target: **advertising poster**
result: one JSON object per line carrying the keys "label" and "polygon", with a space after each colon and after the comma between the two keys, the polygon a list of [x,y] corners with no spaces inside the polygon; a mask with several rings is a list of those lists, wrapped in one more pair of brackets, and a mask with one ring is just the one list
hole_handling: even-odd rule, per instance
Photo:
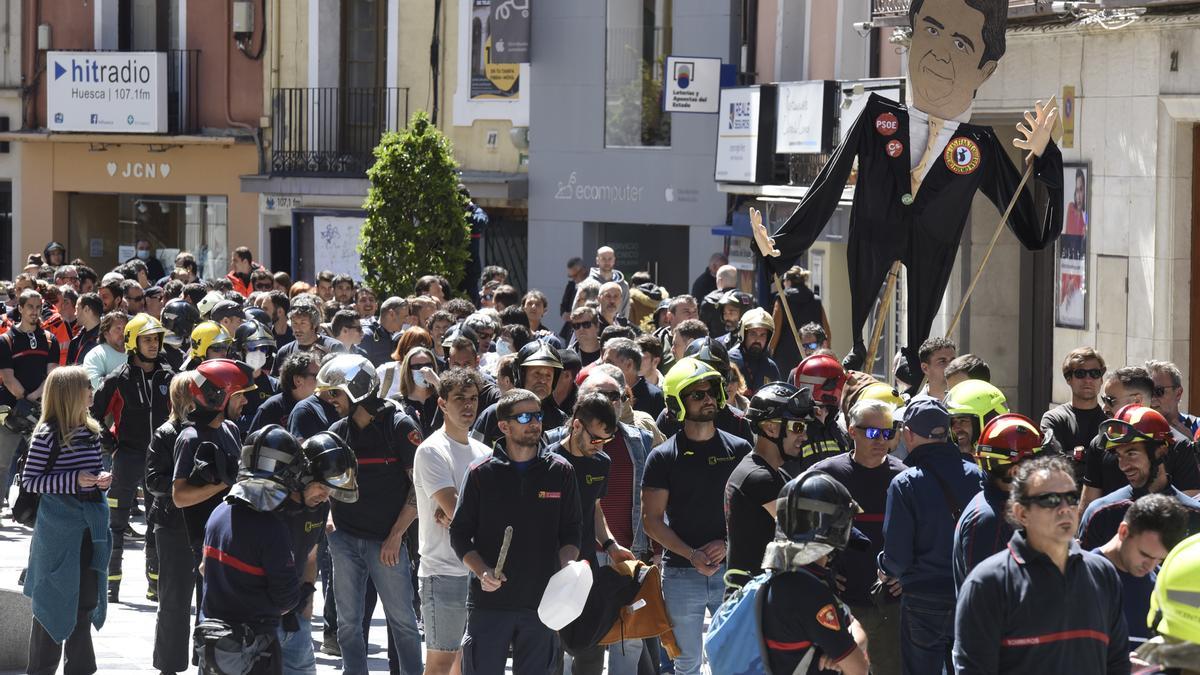
{"label": "advertising poster", "polygon": [[[510,0],[472,0],[471,39],[470,96],[471,100],[501,99],[514,100],[519,97],[520,62],[508,63],[500,62],[499,55],[502,49],[507,53],[509,44],[500,36],[495,34],[494,29],[499,27],[493,19],[493,2],[503,2],[506,7],[513,4]],[[524,10],[517,9],[517,15],[528,11],[527,2]],[[528,54],[528,44],[526,40],[524,51]]]}
{"label": "advertising poster", "polygon": [[1085,329],[1087,298],[1087,258],[1090,223],[1089,195],[1090,187],[1090,167],[1086,164],[1064,164],[1064,218],[1063,231],[1057,242],[1056,274],[1055,324],[1059,327]]}

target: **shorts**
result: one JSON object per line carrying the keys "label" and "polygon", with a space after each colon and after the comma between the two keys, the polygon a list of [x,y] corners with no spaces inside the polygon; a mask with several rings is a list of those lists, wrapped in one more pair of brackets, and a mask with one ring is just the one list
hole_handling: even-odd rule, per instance
{"label": "shorts", "polygon": [[466,606],[470,575],[458,576],[436,575],[429,577],[419,577],[419,588],[425,635],[425,643],[428,650],[451,652],[457,651],[460,647],[465,630],[468,612]]}

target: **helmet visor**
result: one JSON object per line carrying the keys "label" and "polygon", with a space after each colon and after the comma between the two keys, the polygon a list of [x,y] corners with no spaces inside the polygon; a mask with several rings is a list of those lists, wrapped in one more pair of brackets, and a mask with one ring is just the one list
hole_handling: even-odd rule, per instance
{"label": "helmet visor", "polygon": [[1103,422],[1100,426],[1100,433],[1104,440],[1104,449],[1111,449],[1119,445],[1141,442],[1148,442],[1156,440],[1141,432],[1130,423],[1115,419],[1110,419]]}
{"label": "helmet visor", "polygon": [[230,497],[244,501],[257,511],[268,512],[275,510],[286,500],[290,491],[280,483],[272,479],[266,478],[245,478],[238,481],[230,490]]}
{"label": "helmet visor", "polygon": [[345,453],[336,451],[329,451],[322,453],[310,461],[310,470],[315,481],[320,483],[331,489],[331,497],[345,503],[352,503],[358,500],[358,489],[356,477],[356,461]]}

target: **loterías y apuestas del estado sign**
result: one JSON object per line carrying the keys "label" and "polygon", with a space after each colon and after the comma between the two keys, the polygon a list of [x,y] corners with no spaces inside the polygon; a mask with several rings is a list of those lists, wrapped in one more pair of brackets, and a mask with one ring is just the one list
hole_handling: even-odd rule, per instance
{"label": "loter\u00edas y apuestas del estado sign", "polygon": [[167,54],[158,52],[48,52],[47,93],[47,119],[49,130],[56,131],[104,133],[166,133],[168,129],[167,102]]}

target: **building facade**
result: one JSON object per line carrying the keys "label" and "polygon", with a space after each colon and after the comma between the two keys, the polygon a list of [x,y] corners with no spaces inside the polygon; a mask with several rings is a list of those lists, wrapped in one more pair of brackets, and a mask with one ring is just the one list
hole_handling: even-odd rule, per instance
{"label": "building facade", "polygon": [[154,3],[98,0],[86,11],[59,3],[41,5],[37,16],[21,16],[22,34],[37,41],[23,45],[21,65],[26,87],[19,130],[4,135],[20,152],[12,258],[23,260],[25,252],[40,252],[48,240],[64,242],[70,259],[78,258],[103,271],[132,257],[136,240],[147,239],[168,270],[178,250],[195,252],[205,276],[220,276],[227,272],[231,248],[258,243],[255,197],[241,193],[237,175],[256,172],[258,131],[262,109],[262,68],[253,51],[263,36],[261,17],[233,32],[232,3],[219,3],[224,20],[214,20],[212,7],[184,0]]}

